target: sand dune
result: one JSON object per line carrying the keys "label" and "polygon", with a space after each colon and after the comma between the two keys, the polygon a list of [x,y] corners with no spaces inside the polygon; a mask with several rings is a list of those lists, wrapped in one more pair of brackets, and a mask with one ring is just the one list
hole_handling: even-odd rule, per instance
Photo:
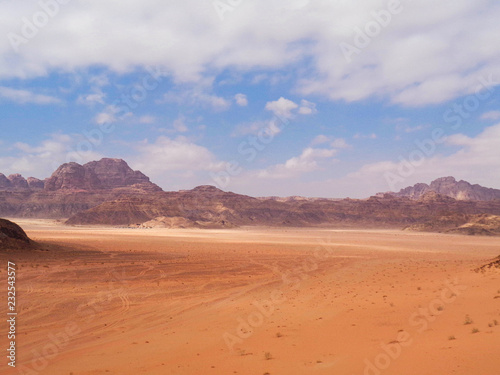
{"label": "sand dune", "polygon": [[[52,221],[19,221],[30,237],[52,250],[27,254],[19,253],[0,254],[4,263],[8,259],[18,262],[19,312],[18,373],[59,375],[136,374],[320,374],[439,374],[490,375],[498,373],[499,364],[500,322],[500,271],[491,267],[480,273],[473,270],[500,255],[499,238],[388,231],[335,231],[324,229],[272,229],[240,228],[235,230],[91,228],[87,227],[62,227]],[[3,360],[0,371],[3,375],[6,366]]]}

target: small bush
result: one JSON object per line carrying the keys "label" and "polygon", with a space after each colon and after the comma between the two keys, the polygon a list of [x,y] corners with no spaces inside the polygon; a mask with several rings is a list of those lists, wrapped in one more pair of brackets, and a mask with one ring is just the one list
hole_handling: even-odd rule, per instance
{"label": "small bush", "polygon": [[464,323],[464,325],[469,325],[473,323],[473,321],[469,315],[466,315]]}

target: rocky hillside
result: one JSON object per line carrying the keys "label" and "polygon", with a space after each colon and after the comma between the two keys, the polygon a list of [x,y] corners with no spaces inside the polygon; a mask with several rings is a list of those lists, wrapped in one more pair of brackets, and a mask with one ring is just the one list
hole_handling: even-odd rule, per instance
{"label": "rocky hillside", "polygon": [[35,245],[29,238],[21,227],[14,223],[10,221],[4,219],[0,219],[0,251],[6,250],[19,249],[27,249],[31,248]]}
{"label": "rocky hillside", "polygon": [[405,226],[428,222],[442,216],[451,215],[465,216],[483,213],[500,215],[500,202],[484,202],[460,201],[432,192],[427,193],[418,200],[412,200],[408,198],[400,198],[387,194],[381,197],[372,197],[366,200],[345,199],[336,201],[327,199],[279,201],[272,199],[255,198],[222,191],[213,187],[202,186],[188,191],[158,193],[140,198],[125,197],[119,200],[106,202],[89,210],[79,213],[68,220],[67,224],[94,224],[123,225],[140,224],[145,222],[166,221],[158,218],[183,218],[200,224],[223,223],[225,227],[250,225],[265,226],[288,226],[295,227],[318,226],[390,228],[401,228]]}
{"label": "rocky hillside", "polygon": [[473,185],[468,182],[462,180],[458,181],[453,177],[444,177],[432,181],[430,185],[423,183],[419,183],[413,186],[401,190],[397,193],[390,193],[398,197],[407,197],[411,199],[418,199],[426,193],[431,191],[446,196],[451,197],[457,200],[485,201],[500,200],[500,190],[496,189],[488,188],[475,184]]}
{"label": "rocky hillside", "polygon": [[425,222],[412,225],[404,229],[406,230],[432,232],[473,235],[500,235],[500,216],[496,215],[482,214],[474,214],[476,215],[453,213],[435,217]]}

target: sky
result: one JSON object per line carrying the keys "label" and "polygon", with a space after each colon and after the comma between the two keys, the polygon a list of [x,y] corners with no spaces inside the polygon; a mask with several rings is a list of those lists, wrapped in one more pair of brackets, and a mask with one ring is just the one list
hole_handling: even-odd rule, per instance
{"label": "sky", "polygon": [[207,184],[238,193],[255,196],[366,197],[446,176],[500,189],[500,3],[496,0],[356,0],[185,0],[181,1],[149,0],[52,0],[26,1],[0,0],[0,173],[47,178],[60,165],[67,162],[84,163],[106,157],[125,159],[132,168],[143,172],[165,190],[172,191]]}

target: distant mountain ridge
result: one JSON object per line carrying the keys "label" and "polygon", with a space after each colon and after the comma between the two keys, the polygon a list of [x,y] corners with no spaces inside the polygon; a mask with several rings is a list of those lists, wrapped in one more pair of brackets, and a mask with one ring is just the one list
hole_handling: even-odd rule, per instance
{"label": "distant mountain ridge", "polygon": [[476,184],[473,185],[466,181],[462,180],[458,181],[453,177],[443,177],[433,181],[428,185],[424,183],[418,183],[412,186],[402,189],[397,193],[389,193],[397,197],[405,197],[416,200],[420,199],[425,194],[429,192],[433,192],[459,200],[476,201],[487,201],[500,200],[500,189],[487,188]]}
{"label": "distant mountain ridge", "polygon": [[137,228],[152,227],[166,227],[231,228],[239,226],[325,227],[392,228],[439,231],[459,229],[474,234],[489,233],[496,234],[497,219],[486,222],[480,215],[500,216],[500,191],[486,188],[463,181],[458,182],[452,177],[438,179],[430,184],[418,184],[396,193],[379,194],[368,199],[342,199],[291,197],[255,197],[223,191],[211,185],[199,186],[191,190],[165,191],[153,183],[142,172],[132,170],[124,160],[107,158],[82,165],[75,163],[62,164],[46,181],[30,179],[26,180],[20,175],[0,176],[0,216],[63,219],[70,225],[109,225],[132,226]]}

